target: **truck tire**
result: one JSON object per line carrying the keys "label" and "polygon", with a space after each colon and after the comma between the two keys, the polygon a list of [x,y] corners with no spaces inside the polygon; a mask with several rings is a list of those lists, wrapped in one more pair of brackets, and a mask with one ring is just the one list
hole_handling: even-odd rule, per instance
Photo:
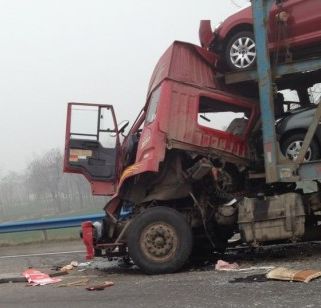
{"label": "truck tire", "polygon": [[127,238],[129,255],[138,267],[147,274],[155,274],[172,273],[181,269],[188,259],[191,253],[193,241],[191,228],[182,214],[171,208],[161,206],[148,209],[133,219],[128,229]]}

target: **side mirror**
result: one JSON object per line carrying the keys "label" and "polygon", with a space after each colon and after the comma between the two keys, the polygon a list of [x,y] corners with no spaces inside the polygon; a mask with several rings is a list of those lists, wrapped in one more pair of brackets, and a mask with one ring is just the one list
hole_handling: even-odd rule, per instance
{"label": "side mirror", "polygon": [[130,121],[126,120],[120,123],[120,127],[118,131],[120,134],[123,134],[125,130],[129,124],[129,122]]}

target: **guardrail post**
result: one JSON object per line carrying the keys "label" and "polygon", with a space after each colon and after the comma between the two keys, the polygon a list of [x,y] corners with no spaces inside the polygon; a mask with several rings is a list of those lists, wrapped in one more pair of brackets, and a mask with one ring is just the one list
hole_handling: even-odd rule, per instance
{"label": "guardrail post", "polygon": [[45,241],[49,240],[48,239],[48,234],[47,230],[42,230],[44,242]]}

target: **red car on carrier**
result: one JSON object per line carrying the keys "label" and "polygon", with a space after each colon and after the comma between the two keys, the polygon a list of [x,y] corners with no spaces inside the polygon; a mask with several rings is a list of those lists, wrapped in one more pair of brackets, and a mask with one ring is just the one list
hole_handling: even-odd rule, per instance
{"label": "red car on carrier", "polygon": [[[285,57],[300,57],[308,55],[313,55],[320,52],[321,32],[321,0],[276,0],[270,9],[268,33],[270,50],[276,58],[280,58],[274,60],[284,60]],[[256,52],[253,27],[252,10],[250,6],[230,16],[213,31],[208,20],[201,21],[200,32],[200,41],[202,46],[216,53],[219,57],[219,64],[224,70],[235,71],[253,68],[256,62]]]}

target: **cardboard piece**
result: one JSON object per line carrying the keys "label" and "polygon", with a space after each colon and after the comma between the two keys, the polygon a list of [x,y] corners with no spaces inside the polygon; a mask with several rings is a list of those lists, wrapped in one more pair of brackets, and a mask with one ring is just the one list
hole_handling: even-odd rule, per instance
{"label": "cardboard piece", "polygon": [[321,271],[313,270],[307,269],[309,270],[304,270],[290,269],[282,267],[278,267],[266,273],[266,277],[269,279],[288,281],[294,281],[307,283],[316,278],[321,277]]}

